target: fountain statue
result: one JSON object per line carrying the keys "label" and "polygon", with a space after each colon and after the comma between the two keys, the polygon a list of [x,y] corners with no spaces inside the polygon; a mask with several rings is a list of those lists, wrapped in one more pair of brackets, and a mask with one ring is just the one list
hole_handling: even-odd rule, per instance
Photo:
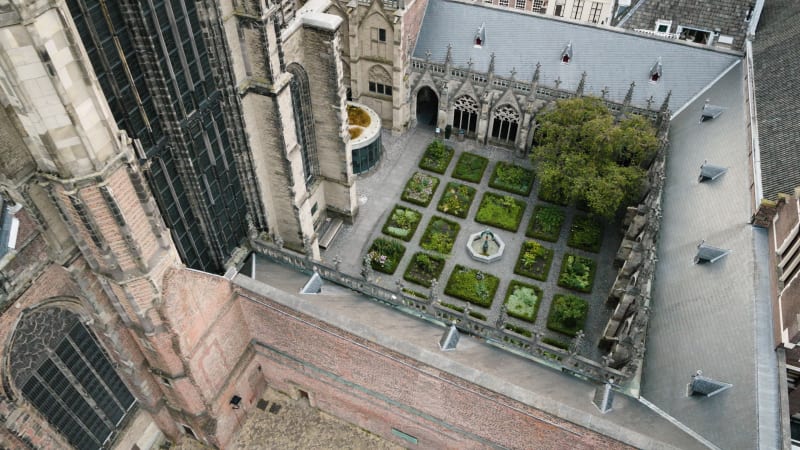
{"label": "fountain statue", "polygon": [[502,256],[505,245],[502,240],[489,229],[484,230],[470,235],[467,244],[467,249],[473,259],[483,262],[488,263],[498,260]]}

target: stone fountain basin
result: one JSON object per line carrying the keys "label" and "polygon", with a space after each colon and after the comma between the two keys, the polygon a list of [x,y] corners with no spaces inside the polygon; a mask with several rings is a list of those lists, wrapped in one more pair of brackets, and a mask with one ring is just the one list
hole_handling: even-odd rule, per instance
{"label": "stone fountain basin", "polygon": [[[502,258],[504,252],[505,244],[502,239],[490,230],[486,229],[472,234],[469,236],[466,247],[469,254],[473,260],[479,261],[487,264],[498,260]],[[483,249],[483,244],[485,240],[483,236],[488,232],[490,233],[492,237],[488,239],[489,246],[487,254],[484,254]]]}

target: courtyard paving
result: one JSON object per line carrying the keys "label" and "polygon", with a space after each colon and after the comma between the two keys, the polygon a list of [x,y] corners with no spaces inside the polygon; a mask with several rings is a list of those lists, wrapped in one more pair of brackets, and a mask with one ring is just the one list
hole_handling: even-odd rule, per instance
{"label": "courtyard paving", "polygon": [[[519,196],[488,187],[495,161],[503,160],[531,169],[529,158],[515,155],[512,150],[483,145],[471,140],[460,142],[449,140],[445,144],[454,148],[455,153],[444,175],[435,174],[418,169],[418,164],[425,149],[434,138],[433,128],[418,127],[398,136],[392,136],[390,132],[383,131],[384,155],[378,167],[368,174],[360,176],[357,182],[359,201],[359,214],[354,224],[344,226],[331,246],[322,253],[322,259],[331,262],[335,256],[341,259],[340,270],[351,275],[360,275],[363,258],[374,239],[383,235],[381,229],[396,203],[424,213],[421,222],[410,242],[403,242],[407,250],[393,276],[374,271],[373,282],[389,289],[397,289],[396,282],[401,280],[406,287],[425,293],[430,292],[427,288],[402,280],[403,274],[413,255],[421,249],[419,242],[430,219],[435,215],[460,223],[461,229],[440,278],[438,291],[441,301],[464,307],[466,302],[446,295],[443,291],[452,270],[458,264],[484,271],[500,278],[500,283],[490,310],[472,305],[472,310],[486,315],[488,322],[493,324],[498,317],[509,283],[513,280],[539,286],[543,293],[535,325],[512,317],[506,321],[530,330],[537,328],[546,336],[567,343],[572,338],[546,329],[546,323],[550,305],[555,294],[573,294],[585,299],[590,303],[585,329],[587,339],[580,351],[582,355],[598,360],[602,355],[596,344],[613,309],[606,306],[605,300],[616,275],[612,263],[622,238],[618,224],[606,223],[601,250],[596,254],[566,246],[569,229],[576,212],[576,207],[563,208],[566,215],[559,239],[554,243],[539,241],[542,245],[555,251],[547,281],[543,282],[514,274],[514,268],[520,247],[527,239],[525,231],[535,205],[543,202],[537,198],[538,181],[529,197]],[[527,205],[519,229],[516,233],[495,228],[491,230],[507,244],[503,259],[487,264],[472,260],[466,249],[468,236],[487,227],[474,221],[482,196],[487,191],[511,195],[526,201]],[[556,285],[563,256],[566,252],[592,258],[598,264],[592,292],[588,294],[574,292]],[[477,192],[466,219],[440,213],[436,208],[445,185],[452,180],[475,187]],[[440,183],[429,206],[425,208],[404,202],[400,198],[406,182],[416,170],[440,177]],[[490,162],[479,184],[453,179],[451,174],[461,153],[467,151],[487,157]]]}

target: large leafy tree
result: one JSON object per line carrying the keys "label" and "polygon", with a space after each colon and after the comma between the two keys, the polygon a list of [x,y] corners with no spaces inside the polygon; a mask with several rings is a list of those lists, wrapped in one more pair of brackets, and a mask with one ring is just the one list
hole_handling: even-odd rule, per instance
{"label": "large leafy tree", "polygon": [[637,200],[646,171],[644,165],[651,160],[658,148],[659,142],[654,127],[643,117],[634,115],[616,122],[610,112],[600,99],[588,97],[557,101],[555,107],[537,117],[539,127],[536,132],[537,145],[533,149],[532,156],[540,181],[540,192],[542,197],[559,203],[585,202],[593,213],[612,218],[620,208]]}

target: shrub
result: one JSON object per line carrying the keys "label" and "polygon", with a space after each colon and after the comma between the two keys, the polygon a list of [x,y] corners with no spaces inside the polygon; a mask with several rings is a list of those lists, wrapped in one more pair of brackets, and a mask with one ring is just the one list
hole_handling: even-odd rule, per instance
{"label": "shrub", "polygon": [[588,258],[571,254],[565,254],[563,259],[558,281],[558,285],[570,289],[587,293],[591,292],[594,276],[596,266],[594,261]]}
{"label": "shrub", "polygon": [[575,336],[577,332],[583,329],[588,311],[588,302],[574,295],[568,295],[556,294],[551,305],[547,321],[547,328],[571,336]]}
{"label": "shrub", "polygon": [[445,294],[485,307],[490,307],[499,284],[499,279],[492,275],[460,265],[456,265],[452,272],[445,289]]}
{"label": "shrub", "polygon": [[466,218],[470,207],[476,192],[474,188],[460,183],[450,182],[447,185],[437,207],[439,211],[462,218]]}
{"label": "shrub", "polygon": [[402,288],[401,291],[406,294],[422,299],[426,300],[429,298],[428,295],[422,293],[408,288]]}
{"label": "shrub", "polygon": [[443,254],[450,254],[457,235],[460,229],[460,225],[454,222],[435,215],[429,223],[421,240],[420,245],[423,249],[436,252]]}
{"label": "shrub", "polygon": [[438,279],[445,265],[445,260],[440,257],[427,254],[422,252],[419,252],[414,254],[404,274],[403,279],[426,287],[430,287],[433,279]]}
{"label": "shrub", "polygon": [[476,318],[480,320],[484,320],[484,322],[487,318],[486,316],[476,311],[470,311],[469,314],[472,317]]}
{"label": "shrub", "polygon": [[553,256],[553,250],[545,247],[535,241],[525,241],[521,247],[519,256],[515,266],[514,273],[542,281],[546,281],[548,276]]}
{"label": "shrub", "polygon": [[405,247],[398,241],[392,239],[378,238],[372,244],[368,252],[372,269],[383,273],[392,274],[396,271],[397,267],[405,252]]}
{"label": "shrub", "polygon": [[501,196],[487,191],[484,195],[475,218],[476,222],[497,227],[503,229],[516,232],[518,230],[526,205],[524,202],[508,195]]}
{"label": "shrub", "polygon": [[415,210],[396,205],[394,209],[384,225],[382,231],[383,233],[406,241],[410,241],[422,217],[421,213]]}
{"label": "shrub", "polygon": [[526,236],[552,242],[558,241],[562,226],[564,221],[565,215],[564,211],[559,207],[544,205],[537,205],[535,208],[527,229]]}
{"label": "shrub", "polygon": [[440,141],[433,141],[427,148],[418,166],[423,169],[432,171],[440,174],[444,174],[453,156],[454,152],[453,148],[447,147]]}
{"label": "shrub", "polygon": [[533,186],[534,176],[534,172],[525,168],[502,161],[499,161],[495,166],[492,176],[489,183],[490,187],[525,196],[528,196]]}
{"label": "shrub", "polygon": [[476,183],[479,183],[488,164],[488,159],[473,153],[465,152],[461,154],[453,171],[452,176],[454,178]]}
{"label": "shrub", "polygon": [[547,337],[546,337],[542,339],[542,342],[547,344],[564,350],[568,350],[569,348],[569,344],[559,340]]}
{"label": "shrub", "polygon": [[531,337],[532,333],[528,330],[522,327],[515,325],[516,324],[507,323],[506,325],[505,323],[505,328],[514,332],[518,334],[523,335],[527,337]]}
{"label": "shrub", "polygon": [[568,246],[596,253],[598,252],[602,243],[603,235],[603,224],[588,216],[576,216],[570,228],[570,232],[568,240]]}
{"label": "shrub", "polygon": [[456,311],[462,313],[464,312],[464,308],[460,306],[448,303],[442,302],[439,304],[442,306]]}
{"label": "shrub", "polygon": [[508,315],[514,317],[533,323],[535,322],[540,304],[542,293],[541,289],[536,286],[531,285],[512,280],[507,290],[505,302]]}
{"label": "shrub", "polygon": [[402,200],[422,206],[427,207],[430,203],[437,188],[440,181],[437,177],[419,172],[415,172],[413,176],[409,179],[401,196]]}

